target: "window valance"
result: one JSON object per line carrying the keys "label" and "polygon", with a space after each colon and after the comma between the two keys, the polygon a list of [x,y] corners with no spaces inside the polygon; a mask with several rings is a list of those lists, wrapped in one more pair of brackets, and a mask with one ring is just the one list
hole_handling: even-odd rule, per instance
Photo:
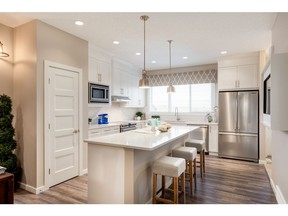
{"label": "window valance", "polygon": [[164,86],[168,85],[172,80],[172,84],[175,85],[195,84],[210,83],[216,83],[217,81],[217,69],[206,69],[208,70],[203,70],[187,72],[180,72],[168,74],[157,74],[149,75],[148,73],[147,77],[151,86]]}

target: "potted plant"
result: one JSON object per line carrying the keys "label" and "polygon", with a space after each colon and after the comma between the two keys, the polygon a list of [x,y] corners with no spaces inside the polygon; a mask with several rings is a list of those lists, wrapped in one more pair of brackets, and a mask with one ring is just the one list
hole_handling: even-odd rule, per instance
{"label": "potted plant", "polygon": [[7,172],[14,174],[14,186],[15,190],[18,186],[18,183],[22,170],[17,164],[17,158],[13,151],[16,149],[17,144],[14,138],[15,132],[14,128],[12,124],[13,117],[14,117],[11,112],[12,110],[12,101],[10,97],[4,94],[0,96],[0,166],[5,167]]}
{"label": "potted plant", "polygon": [[141,120],[141,118],[143,114],[143,113],[139,111],[137,112],[136,113],[136,118],[137,120]]}

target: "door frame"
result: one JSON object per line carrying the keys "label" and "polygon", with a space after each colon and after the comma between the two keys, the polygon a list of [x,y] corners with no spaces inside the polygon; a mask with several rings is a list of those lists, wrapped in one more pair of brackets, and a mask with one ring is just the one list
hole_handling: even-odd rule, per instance
{"label": "door frame", "polygon": [[51,75],[48,71],[48,68],[51,67],[63,69],[74,73],[78,73],[79,77],[79,83],[78,87],[79,99],[78,111],[79,121],[79,130],[80,128],[78,139],[79,144],[78,147],[78,175],[82,175],[83,165],[83,128],[83,106],[82,108],[83,102],[83,70],[79,68],[74,67],[58,63],[46,60],[44,60],[44,173],[44,190],[48,190],[50,185],[49,181],[49,177],[50,157],[49,132],[49,112],[50,114],[49,105],[49,79]]}

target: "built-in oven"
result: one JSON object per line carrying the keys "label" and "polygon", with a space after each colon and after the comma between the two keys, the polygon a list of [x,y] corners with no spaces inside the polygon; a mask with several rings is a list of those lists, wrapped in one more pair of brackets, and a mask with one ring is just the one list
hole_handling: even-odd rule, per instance
{"label": "built-in oven", "polygon": [[88,87],[89,95],[88,93],[89,97],[88,99],[89,103],[109,103],[110,101],[110,97],[109,86],[107,85],[103,85],[89,82]]}

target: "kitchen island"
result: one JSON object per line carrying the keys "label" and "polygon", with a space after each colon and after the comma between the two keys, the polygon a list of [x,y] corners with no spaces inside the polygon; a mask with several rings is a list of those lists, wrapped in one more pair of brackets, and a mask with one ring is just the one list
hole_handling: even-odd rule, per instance
{"label": "kitchen island", "polygon": [[151,166],[153,162],[162,156],[171,154],[171,150],[179,146],[184,145],[185,141],[189,138],[190,133],[199,127],[193,126],[174,126],[167,132],[159,132],[161,131],[152,132],[149,127],[126,132],[122,133],[109,135],[85,140],[88,144],[88,203],[94,203],[105,204],[111,203],[115,204],[134,203],[138,204],[145,203],[151,203],[152,179]]}

